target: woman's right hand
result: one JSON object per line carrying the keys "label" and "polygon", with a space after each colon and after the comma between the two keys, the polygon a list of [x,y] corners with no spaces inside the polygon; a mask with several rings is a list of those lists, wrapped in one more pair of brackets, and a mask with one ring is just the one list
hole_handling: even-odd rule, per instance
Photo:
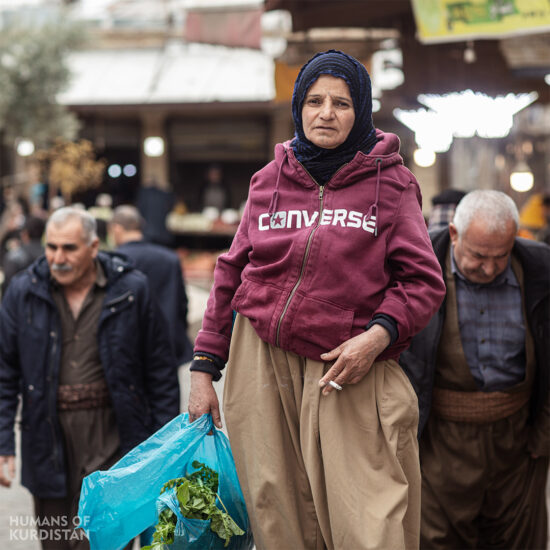
{"label": "woman's right hand", "polygon": [[208,373],[197,371],[191,371],[191,384],[188,409],[190,422],[192,422],[204,414],[210,413],[212,417],[214,425],[221,430],[222,425],[218,398],[212,382],[212,376]]}

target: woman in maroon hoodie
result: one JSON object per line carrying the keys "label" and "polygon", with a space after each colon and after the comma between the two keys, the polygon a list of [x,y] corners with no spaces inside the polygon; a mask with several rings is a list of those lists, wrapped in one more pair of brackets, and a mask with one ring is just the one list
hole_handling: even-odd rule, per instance
{"label": "woman in maroon hoodie", "polygon": [[[258,550],[395,548],[410,549],[419,547],[420,482],[417,440],[418,405],[415,393],[396,359],[439,307],[445,291],[438,262],[434,256],[421,211],[421,192],[414,175],[403,166],[398,137],[373,128],[370,78],[364,66],[346,53],[333,50],[316,55],[303,67],[296,81],[291,108],[296,129],[294,140],[275,146],[275,159],[253,176],[244,215],[230,250],[219,258],[202,328],[195,341],[189,408],[191,421],[208,412],[221,428],[219,405],[212,382],[218,380],[227,361],[228,366],[224,397],[224,415]],[[232,327],[232,309],[238,314]]]}

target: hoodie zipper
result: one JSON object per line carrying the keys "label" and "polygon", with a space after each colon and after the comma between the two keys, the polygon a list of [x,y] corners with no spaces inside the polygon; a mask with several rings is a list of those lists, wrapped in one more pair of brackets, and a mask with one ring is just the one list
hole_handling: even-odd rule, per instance
{"label": "hoodie zipper", "polygon": [[309,254],[312,240],[317,228],[319,227],[323,211],[324,205],[323,203],[325,186],[320,186],[319,195],[319,216],[317,225],[312,230],[309,235],[308,240],[302,261],[300,273],[298,278],[286,302],[278,322],[276,334],[276,346],[279,346],[279,338],[281,325],[284,317],[302,279]]}
{"label": "hoodie zipper", "polygon": [[312,230],[308,238],[308,240],[302,261],[300,273],[298,278],[286,302],[277,324],[275,345],[279,346],[280,329],[282,324],[283,319],[298,288],[302,280],[309,255],[312,240],[315,233],[320,224],[324,207],[323,203],[325,186],[328,185],[339,172],[346,167],[350,163],[345,163],[333,174],[328,182],[324,185],[319,185],[315,179],[303,165],[303,164],[296,159],[315,184],[319,186],[319,216],[317,225]]}

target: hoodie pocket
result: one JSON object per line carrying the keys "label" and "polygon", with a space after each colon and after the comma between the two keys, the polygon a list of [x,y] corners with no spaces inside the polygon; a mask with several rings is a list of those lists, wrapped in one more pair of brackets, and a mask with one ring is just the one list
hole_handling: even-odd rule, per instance
{"label": "hoodie pocket", "polygon": [[291,306],[286,314],[287,318],[283,319],[281,343],[283,347],[300,355],[318,358],[320,354],[331,350],[351,338],[354,318],[354,311],[328,302],[301,295],[296,295]]}
{"label": "hoodie pocket", "polygon": [[275,286],[263,283],[258,283],[247,279],[242,282],[234,296],[231,305],[234,310],[248,318],[260,338],[265,341],[269,341],[269,329],[276,306],[283,291]]}

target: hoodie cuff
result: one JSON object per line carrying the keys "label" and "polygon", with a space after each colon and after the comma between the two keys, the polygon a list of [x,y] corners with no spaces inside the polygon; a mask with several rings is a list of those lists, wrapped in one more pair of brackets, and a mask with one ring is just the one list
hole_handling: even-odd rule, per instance
{"label": "hoodie cuff", "polygon": [[221,378],[221,370],[226,367],[223,361],[220,357],[209,353],[197,351],[194,354],[190,367],[190,371],[204,372],[210,374],[215,382]]}
{"label": "hoodie cuff", "polygon": [[390,316],[382,313],[375,314],[375,315],[371,321],[366,325],[365,330],[370,329],[373,325],[378,324],[382,326],[388,330],[390,337],[390,341],[389,346],[393,345],[399,336],[396,320]]}

